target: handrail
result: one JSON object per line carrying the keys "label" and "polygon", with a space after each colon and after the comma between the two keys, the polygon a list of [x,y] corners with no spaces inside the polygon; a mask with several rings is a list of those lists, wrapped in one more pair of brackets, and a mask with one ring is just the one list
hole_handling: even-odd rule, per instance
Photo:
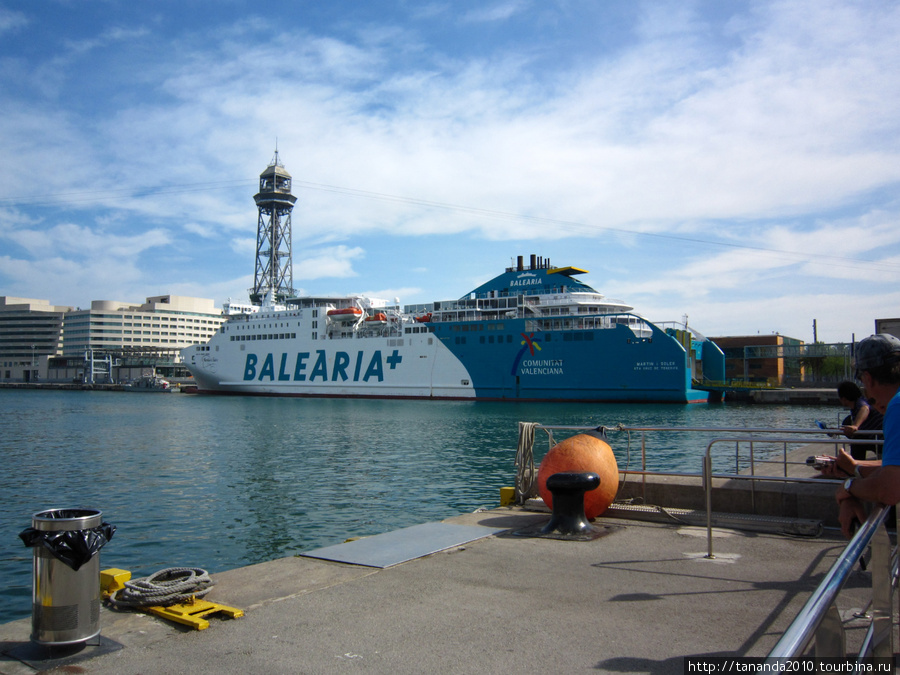
{"label": "handrail", "polygon": [[[859,652],[859,660],[871,655],[885,659],[893,656],[892,598],[897,579],[900,554],[896,548],[892,548],[885,522],[890,509],[878,504],[836,561],[809,600],[768,656],[770,666],[774,667],[783,659],[801,656],[815,637],[817,657],[845,657],[843,626],[835,602],[856,562],[871,544],[872,558],[869,566],[872,571],[872,620]],[[787,476],[787,443],[801,443],[796,436],[806,434],[823,434],[823,429],[755,429],[664,427],[618,427],[606,427],[605,431],[686,431],[743,434],[712,439],[706,447],[701,474],[647,471],[643,437],[641,445],[643,462],[641,471],[623,470],[624,474],[651,474],[697,476],[702,477],[706,499],[707,519],[708,558],[714,558],[712,550],[712,484],[714,478],[750,480],[752,485],[761,480],[806,483],[839,483],[837,480]],[[725,442],[738,444],[750,442],[750,474],[722,474],[712,472],[712,448]],[[755,475],[754,442],[785,444],[785,477]],[[824,438],[802,440],[805,445],[852,445],[857,442],[882,445],[883,441]],[[598,431],[604,427],[536,424],[533,428],[549,430]],[[779,438],[768,434],[789,434],[794,438]],[[760,463],[782,463],[760,459]],[[750,437],[745,434],[763,434]]]}
{"label": "handrail", "polygon": [[[778,480],[792,482],[813,482],[822,483],[826,481],[832,483],[838,482],[834,480],[817,478],[811,479],[799,477],[779,477],[733,474],[712,474],[712,459],[711,455],[713,446],[718,443],[747,441],[751,442],[751,467],[753,463],[752,452],[752,442],[760,439],[744,437],[732,437],[728,438],[712,439],[709,443],[703,459],[703,485],[705,493],[707,522],[707,553],[706,558],[714,559],[712,529],[712,478],[725,478],[751,481],[751,487],[756,481],[765,480],[769,481]],[[834,445],[836,441],[829,439],[807,439],[806,445]],[[796,442],[791,439],[765,438],[766,442]],[[853,440],[847,443],[852,444]],[[785,456],[785,466],[787,461]]]}
{"label": "handrail", "polygon": [[[619,424],[615,426],[549,425],[536,424],[534,429],[574,431],[602,431],[642,432],[641,441],[642,471],[647,473],[645,445],[646,437],[643,432],[694,432],[740,434],[771,434],[820,435],[837,430],[825,430],[818,428],[804,429],[705,427],[679,427],[627,426]],[[731,435],[717,440],[735,442],[750,442],[750,463],[751,469],[755,462],[753,442],[784,443],[784,455],[787,455],[787,444],[801,442],[795,438],[775,438],[768,436],[752,438],[739,438]],[[864,438],[855,439],[839,438],[834,436],[828,439],[814,439],[802,441],[807,444],[813,443],[827,445],[852,445],[856,444],[883,445],[883,440]],[[878,434],[878,431],[860,430],[859,435],[865,436]],[[758,461],[773,464],[772,460],[763,459]],[[785,457],[785,475],[787,475],[787,462]],[[740,469],[736,465],[735,474]],[[652,473],[666,473],[664,472],[648,472]],[[736,464],[740,459],[736,457]]]}
{"label": "handrail", "polygon": [[[767,656],[769,662],[800,656],[804,653],[824,623],[831,623],[828,618],[837,596],[844,585],[855,564],[881,530],[886,540],[887,534],[883,526],[891,509],[883,505],[877,505],[832,566],[817,589],[813,593],[792,623]],[[881,574],[880,583],[892,586],[893,573],[888,540],[888,559],[884,561],[883,546],[873,547],[873,592],[876,597],[885,590],[876,588],[875,572],[886,568],[890,569],[889,575]],[[835,654],[833,644],[818,644],[817,638],[816,656],[844,656],[844,654]],[[876,620],[884,618],[884,600],[883,596],[874,609],[873,628]],[[879,643],[873,645],[873,652],[877,654],[886,652],[890,656],[893,652],[893,646],[886,647]],[[886,610],[890,622],[892,589],[889,589]],[[834,625],[827,625],[828,635],[833,638]],[[890,641],[892,631],[887,629],[887,637]],[[874,560],[876,550],[878,551],[880,560]],[[822,654],[823,650],[831,653]],[[861,659],[866,654],[860,653]]]}

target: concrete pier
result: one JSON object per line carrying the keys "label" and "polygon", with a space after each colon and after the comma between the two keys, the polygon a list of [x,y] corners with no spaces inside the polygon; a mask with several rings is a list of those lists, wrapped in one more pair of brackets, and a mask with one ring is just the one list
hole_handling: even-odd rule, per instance
{"label": "concrete pier", "polygon": [[[291,557],[213,575],[218,583],[206,599],[244,609],[243,619],[215,619],[207,630],[195,631],[140,612],[101,609],[102,636],[123,645],[120,650],[66,666],[66,672],[118,675],[257,673],[464,673],[547,672],[682,673],[685,656],[764,656],[772,648],[847,542],[828,528],[817,538],[719,528],[714,529],[716,558],[706,559],[706,529],[676,521],[653,522],[603,515],[593,522],[605,535],[590,541],[567,541],[516,534],[547,522],[548,514],[505,507],[447,519],[449,523],[496,533],[439,552],[382,568],[303,557]],[[840,598],[839,611],[845,621],[850,649],[861,640],[862,624],[856,617],[870,598],[869,573],[855,570]],[[0,626],[0,651],[6,652],[28,641],[30,618]],[[36,669],[6,655],[0,657],[0,674],[34,673]]]}

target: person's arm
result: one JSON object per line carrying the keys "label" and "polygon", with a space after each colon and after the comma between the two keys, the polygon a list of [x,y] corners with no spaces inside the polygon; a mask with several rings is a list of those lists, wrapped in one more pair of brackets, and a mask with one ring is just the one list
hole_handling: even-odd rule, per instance
{"label": "person's arm", "polygon": [[869,416],[870,409],[868,405],[861,405],[855,417],[850,425],[844,425],[841,427],[845,436],[851,439],[854,435]]}
{"label": "person's arm", "polygon": [[866,477],[873,473],[876,469],[881,467],[881,460],[856,460],[842,448],[840,447],[836,460],[825,467],[822,471],[822,476],[833,478],[860,477]]}
{"label": "person's arm", "polygon": [[[893,505],[900,502],[900,466],[892,465],[882,467],[867,475],[862,478],[854,479],[851,485],[850,495],[861,500],[875,502],[888,505]],[[847,494],[842,485],[839,491]]]}
{"label": "person's arm", "polygon": [[845,488],[846,483],[838,489],[835,496],[839,504],[842,530],[845,536],[851,536],[852,524],[854,520],[864,521],[866,517],[861,501],[869,501],[887,505],[893,505],[900,502],[900,466],[894,465],[881,467],[863,478],[848,479],[849,484],[849,490]]}
{"label": "person's arm", "polygon": [[861,501],[852,497],[839,501],[839,521],[841,526],[841,530],[844,536],[849,539],[853,536],[857,525],[862,523],[868,518]]}

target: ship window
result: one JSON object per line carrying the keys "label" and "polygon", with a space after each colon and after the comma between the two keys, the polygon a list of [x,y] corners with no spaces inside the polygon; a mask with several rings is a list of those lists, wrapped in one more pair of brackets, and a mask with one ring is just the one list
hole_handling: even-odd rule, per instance
{"label": "ship window", "polygon": [[485,344],[485,336],[480,336],[480,344]]}
{"label": "ship window", "polygon": [[492,335],[490,335],[488,340],[490,344],[493,344],[494,342],[494,336]]}
{"label": "ship window", "polygon": [[509,333],[506,337],[507,344],[508,343],[512,343],[513,341],[513,336],[510,334]]}

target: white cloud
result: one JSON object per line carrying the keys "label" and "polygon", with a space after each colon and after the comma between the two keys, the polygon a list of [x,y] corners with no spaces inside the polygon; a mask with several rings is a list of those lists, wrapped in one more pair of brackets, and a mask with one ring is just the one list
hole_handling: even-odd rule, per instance
{"label": "white cloud", "polygon": [[467,11],[461,18],[461,21],[465,23],[476,23],[505,21],[514,16],[528,9],[530,3],[522,0],[506,0],[502,2],[496,2],[487,6]]}
{"label": "white cloud", "polygon": [[24,229],[7,230],[2,236],[20,246],[32,254],[40,254],[51,251],[57,254],[64,253],[77,258],[90,258],[99,256],[136,257],[151,248],[163,246],[172,242],[166,230],[156,229],[133,235],[123,236],[70,223],[63,223],[44,230]]}
{"label": "white cloud", "polygon": [[341,245],[339,246],[317,249],[298,260],[295,260],[294,271],[294,278],[298,280],[310,280],[324,277],[339,278],[355,277],[356,273],[353,269],[352,263],[365,255],[364,249],[357,247],[349,247]]}
{"label": "white cloud", "polygon": [[[134,21],[133,34],[101,24],[28,66],[35,71],[54,71],[44,92],[25,90],[0,97],[11,112],[0,120],[0,143],[16,161],[0,165],[6,216],[31,223],[4,234],[39,262],[49,254],[79,260],[77,239],[111,244],[121,257],[168,245],[193,262],[180,267],[211,278],[234,278],[233,261],[252,271],[255,246],[254,184],[277,140],[299,198],[293,214],[295,279],[355,278],[366,258],[362,237],[389,237],[404,251],[421,238],[449,234],[484,242],[530,242],[572,250],[613,268],[614,285],[641,298],[720,303],[728,292],[738,303],[751,285],[766,298],[780,298],[791,285],[806,299],[814,283],[838,299],[854,279],[877,287],[869,292],[881,296],[885,279],[898,274],[897,186],[900,181],[900,80],[893,65],[900,61],[900,9],[889,3],[863,5],[833,2],[755,4],[744,13],[718,19],[677,3],[642,5],[612,49],[586,39],[579,54],[574,39],[539,47],[565,57],[566,69],[544,60],[532,40],[499,33],[497,48],[452,41],[475,31],[536,24],[534,3],[498,2],[463,16],[474,23],[431,44],[430,37],[440,24],[452,31],[451,5],[433,3],[409,25],[386,20],[327,30],[306,22],[272,22],[252,16],[172,37],[146,21]],[[103,65],[110,44],[128,56],[153,53],[132,81],[117,81],[118,72]],[[106,74],[113,80],[101,101],[56,98]],[[740,248],[708,247],[691,239],[730,243]],[[682,236],[654,242],[638,232]]]}
{"label": "white cloud", "polygon": [[0,7],[0,34],[21,29],[28,25],[29,20],[24,13],[10,10]]}

